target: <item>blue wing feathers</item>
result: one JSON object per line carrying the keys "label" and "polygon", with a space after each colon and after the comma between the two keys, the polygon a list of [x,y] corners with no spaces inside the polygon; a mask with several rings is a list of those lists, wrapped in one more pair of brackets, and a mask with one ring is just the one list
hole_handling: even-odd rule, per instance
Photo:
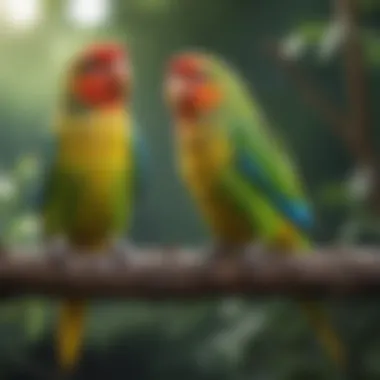
{"label": "blue wing feathers", "polygon": [[309,206],[304,200],[292,198],[281,192],[274,186],[267,174],[259,164],[255,162],[252,156],[243,151],[236,152],[235,164],[237,169],[246,180],[263,192],[284,215],[288,219],[300,229],[308,231],[312,226],[314,221],[312,211]]}

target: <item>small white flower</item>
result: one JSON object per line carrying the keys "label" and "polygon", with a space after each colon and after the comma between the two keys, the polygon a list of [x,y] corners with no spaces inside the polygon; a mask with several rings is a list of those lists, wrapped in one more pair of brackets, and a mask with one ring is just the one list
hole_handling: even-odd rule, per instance
{"label": "small white flower", "polygon": [[323,61],[328,60],[337,50],[343,42],[345,35],[345,25],[338,19],[331,22],[328,28],[324,32],[319,45],[319,58]]}
{"label": "small white flower", "polygon": [[348,195],[352,197],[353,199],[358,200],[365,200],[369,195],[372,188],[373,184],[374,177],[372,169],[369,167],[356,167],[353,172],[347,181],[347,185]]}
{"label": "small white flower", "polygon": [[254,310],[246,313],[245,317],[240,320],[240,322],[226,329],[215,336],[211,343],[214,348],[219,352],[219,354],[234,361],[239,360],[246,346],[251,339],[263,329],[267,319],[267,315],[265,311],[259,308],[255,308]]}
{"label": "small white flower", "polygon": [[298,34],[292,33],[294,34],[291,34],[287,37],[285,39],[281,45],[281,51],[283,55],[287,58],[292,59],[299,59],[303,52],[306,47],[306,41],[304,37],[300,34],[296,33]]}

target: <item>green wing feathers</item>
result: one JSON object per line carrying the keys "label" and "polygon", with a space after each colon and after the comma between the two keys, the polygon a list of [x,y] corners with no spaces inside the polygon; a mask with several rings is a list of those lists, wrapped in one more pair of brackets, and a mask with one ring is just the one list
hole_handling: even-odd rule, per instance
{"label": "green wing feathers", "polygon": [[[272,133],[257,104],[249,93],[241,79],[224,63],[211,58],[214,74],[221,80],[226,96],[225,104],[219,112],[218,119],[230,141],[232,154],[230,161],[221,174],[220,182],[222,191],[234,202],[239,212],[244,214],[250,222],[255,235],[269,243],[275,239],[279,231],[287,224],[293,226],[289,230],[292,249],[302,249],[309,250],[311,246],[308,234],[313,224],[313,213],[304,193],[302,184],[295,168],[289,156],[280,141]],[[314,302],[303,302],[300,306],[316,332],[321,343],[335,363],[341,367],[345,364],[345,348],[332,327],[327,315],[320,305]]]}
{"label": "green wing feathers", "polygon": [[[64,233],[69,236],[80,234],[84,231],[97,231],[92,224],[101,226],[102,233],[106,232],[111,229],[122,236],[129,226],[129,218],[132,213],[133,203],[141,199],[145,185],[148,162],[147,151],[142,138],[135,127],[132,134],[132,139],[125,142],[128,150],[127,159],[133,161],[124,166],[132,169],[116,176],[115,183],[111,188],[112,193],[106,201],[106,210],[104,215],[95,208],[92,209],[84,206],[91,217],[84,223],[78,221],[78,207],[81,202],[86,203],[87,194],[83,194],[84,189],[81,182],[82,177],[76,173],[68,173],[67,170],[62,170],[56,156],[57,151],[50,150],[49,161],[50,165],[45,172],[44,187],[40,194],[39,204],[43,214],[45,235],[47,238],[58,233]],[[83,337],[85,325],[85,302],[81,300],[63,300],[61,307],[57,329],[57,356],[60,367],[63,371],[68,372],[74,368],[82,349]]]}
{"label": "green wing feathers", "polygon": [[[260,194],[268,203],[267,208],[271,205],[282,218],[290,223],[303,233],[307,233],[313,225],[313,213],[304,193],[302,184],[295,168],[288,154],[277,137],[273,135],[259,107],[250,94],[242,80],[235,74],[233,70],[224,63],[211,59],[214,74],[220,81],[226,97],[217,117],[231,144],[233,153],[229,170],[235,171],[236,177],[240,177],[240,182],[246,183],[245,188],[250,190],[255,201]],[[256,214],[253,218],[259,217],[260,223],[266,223],[264,218]]]}

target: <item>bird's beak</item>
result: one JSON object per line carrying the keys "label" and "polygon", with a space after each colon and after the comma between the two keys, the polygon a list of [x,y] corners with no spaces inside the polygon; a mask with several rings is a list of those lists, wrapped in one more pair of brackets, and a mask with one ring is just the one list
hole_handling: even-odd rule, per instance
{"label": "bird's beak", "polygon": [[111,69],[111,74],[114,81],[117,85],[126,90],[129,88],[130,80],[131,82],[131,69],[128,63],[125,62],[121,60],[117,60],[113,65]]}
{"label": "bird's beak", "polygon": [[129,64],[121,60],[117,60],[113,65],[111,70],[112,72],[112,76],[119,82],[125,84],[129,82],[131,75],[130,71],[131,71]]}
{"label": "bird's beak", "polygon": [[127,96],[130,92],[131,78],[131,69],[128,63],[122,60],[116,60],[111,69],[110,76],[112,84],[117,90],[115,90]]}
{"label": "bird's beak", "polygon": [[180,77],[179,76],[172,75],[170,75],[167,81],[166,92],[166,96],[169,102],[169,103],[174,104],[178,103],[184,96],[187,92],[187,87],[184,80]]}

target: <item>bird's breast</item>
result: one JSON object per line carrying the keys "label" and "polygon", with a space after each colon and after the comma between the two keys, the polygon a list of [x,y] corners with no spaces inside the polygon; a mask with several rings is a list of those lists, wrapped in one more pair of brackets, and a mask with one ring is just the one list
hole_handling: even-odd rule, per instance
{"label": "bird's breast", "polygon": [[222,135],[216,135],[206,137],[195,133],[187,132],[187,135],[182,137],[179,141],[179,148],[180,172],[192,196],[200,210],[202,215],[214,234],[220,239],[233,243],[239,243],[246,242],[252,236],[252,232],[245,218],[241,215],[239,211],[224,194],[219,187],[220,177],[230,161],[232,153],[227,139]]}
{"label": "bird's breast", "polygon": [[94,115],[84,119],[75,120],[77,119],[66,120],[60,130],[60,135],[59,160],[65,169],[73,173],[80,173],[82,176],[94,181],[101,181],[111,176],[120,171],[124,172],[130,170],[131,160],[127,153],[132,151],[128,145],[131,140],[131,130],[129,127],[127,118],[120,115],[110,115],[107,117],[100,115]]}

